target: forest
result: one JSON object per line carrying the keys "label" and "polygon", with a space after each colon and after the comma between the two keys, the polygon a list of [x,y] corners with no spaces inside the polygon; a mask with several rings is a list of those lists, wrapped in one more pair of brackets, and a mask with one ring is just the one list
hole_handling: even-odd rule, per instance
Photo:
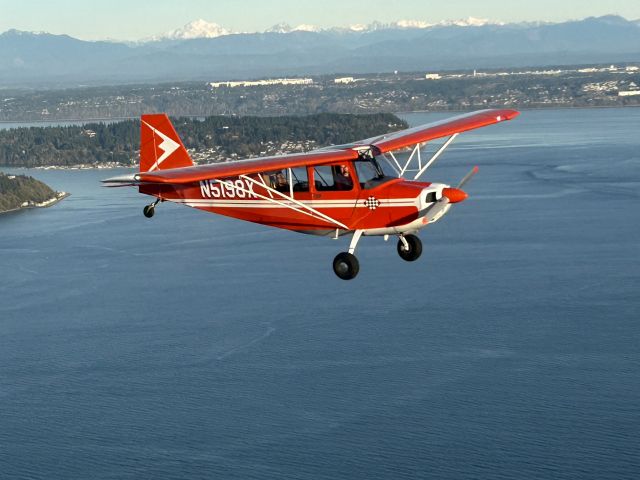
{"label": "forest", "polygon": [[[204,118],[171,118],[186,148],[198,153],[195,159],[201,163],[303,151],[330,145],[346,143],[408,127],[406,123],[394,115],[381,113],[356,115],[323,113],[308,116],[252,117],[226,116],[215,116]],[[0,131],[0,165],[14,167],[39,167],[56,166],[61,167],[115,165],[134,165],[138,163],[140,130],[140,120],[126,120],[115,122],[95,123],[73,126],[24,127]]]}

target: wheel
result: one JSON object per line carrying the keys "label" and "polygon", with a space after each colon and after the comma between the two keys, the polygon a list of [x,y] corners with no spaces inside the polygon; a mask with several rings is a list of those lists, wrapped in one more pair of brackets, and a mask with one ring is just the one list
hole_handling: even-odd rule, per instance
{"label": "wheel", "polygon": [[152,218],[154,215],[155,211],[155,207],[152,205],[148,205],[144,207],[143,212],[144,216],[148,218]]}
{"label": "wheel", "polygon": [[336,275],[343,280],[350,280],[356,277],[359,271],[359,263],[357,259],[354,255],[347,252],[340,252],[335,258],[333,262],[333,268]]}
{"label": "wheel", "polygon": [[397,250],[399,255],[403,260],[411,262],[417,260],[421,256],[422,250],[422,243],[420,239],[414,235],[410,234],[404,236],[409,248],[408,247],[408,251],[401,240],[399,240],[397,246]]}

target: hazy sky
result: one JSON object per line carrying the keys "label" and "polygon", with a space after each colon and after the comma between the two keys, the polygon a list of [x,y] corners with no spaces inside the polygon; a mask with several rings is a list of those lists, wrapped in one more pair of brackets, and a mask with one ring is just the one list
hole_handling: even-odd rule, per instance
{"label": "hazy sky", "polygon": [[90,0],[56,0],[51,2],[38,0],[0,0],[0,32],[14,28],[19,30],[42,31],[59,34],[64,33],[83,39],[103,39],[136,40],[178,28],[191,21],[201,18],[236,31],[262,31],[277,23],[285,22],[294,26],[303,23],[317,25],[321,27],[344,26],[355,23],[369,23],[375,20],[385,22],[403,19],[423,20],[434,23],[441,20],[465,18],[470,16],[506,22],[543,20],[558,21],[610,14],[617,14],[630,19],[640,19],[640,0],[619,0],[597,1],[571,0],[446,0],[261,0],[112,0],[99,2]]}

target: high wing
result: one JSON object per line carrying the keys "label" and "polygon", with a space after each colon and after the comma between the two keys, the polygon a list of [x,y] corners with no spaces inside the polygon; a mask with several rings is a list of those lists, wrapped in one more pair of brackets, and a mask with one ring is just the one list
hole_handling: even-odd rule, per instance
{"label": "high wing", "polygon": [[352,144],[328,147],[306,153],[266,157],[228,162],[141,172],[137,174],[107,179],[104,182],[113,186],[136,185],[141,183],[184,184],[210,179],[219,179],[303,166],[311,166],[334,162],[356,160],[363,150],[373,150],[373,154],[384,153],[436,139],[479,128],[515,118],[520,112],[506,109],[490,109],[473,112],[432,123],[359,141]]}
{"label": "high wing", "polygon": [[519,115],[519,111],[506,109],[488,109],[469,113],[408,129],[355,142],[356,146],[370,145],[376,147],[381,153],[385,153],[424,142],[483,127],[512,119]]}

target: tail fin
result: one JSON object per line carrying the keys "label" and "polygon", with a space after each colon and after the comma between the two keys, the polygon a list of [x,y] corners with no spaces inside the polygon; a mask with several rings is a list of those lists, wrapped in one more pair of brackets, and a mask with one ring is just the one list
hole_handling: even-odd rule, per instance
{"label": "tail fin", "polygon": [[193,166],[192,161],[167,115],[163,114],[158,114],[142,115],[141,122],[140,165],[140,172],[150,172],[156,170],[163,170],[175,168]]}

